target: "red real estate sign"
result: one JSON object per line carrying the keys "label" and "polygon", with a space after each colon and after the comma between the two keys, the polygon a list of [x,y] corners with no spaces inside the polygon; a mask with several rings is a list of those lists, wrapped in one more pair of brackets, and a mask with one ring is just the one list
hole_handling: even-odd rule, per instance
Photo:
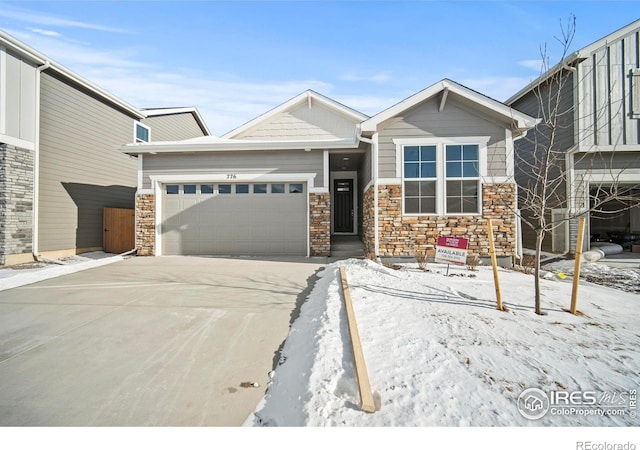
{"label": "red real estate sign", "polygon": [[435,260],[435,262],[443,262],[463,265],[466,264],[468,243],[468,239],[448,236],[439,236],[437,242]]}

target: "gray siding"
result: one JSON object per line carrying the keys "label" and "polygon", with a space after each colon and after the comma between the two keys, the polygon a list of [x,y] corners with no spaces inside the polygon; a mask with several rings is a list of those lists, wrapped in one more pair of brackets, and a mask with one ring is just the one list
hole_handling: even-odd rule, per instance
{"label": "gray siding", "polygon": [[42,77],[39,213],[40,251],[49,251],[102,246],[102,207],[134,208],[137,163],[134,159],[118,151],[117,146],[133,141],[133,118],[107,105],[86,93],[45,72]]}
{"label": "gray siding", "polygon": [[455,95],[449,95],[444,112],[439,112],[439,99],[433,98],[407,111],[404,117],[398,117],[390,120],[379,133],[379,177],[386,178],[396,177],[396,147],[392,139],[399,138],[440,137],[491,136],[488,146],[488,176],[506,176],[506,157],[505,130],[506,124],[499,124],[457,99]]}
{"label": "gray siding", "polygon": [[192,113],[182,113],[180,114],[174,114],[159,116],[145,118],[141,122],[151,128],[151,142],[162,141],[174,141],[187,139],[204,136],[205,134],[198,124]]}
{"label": "gray siding", "polygon": [[587,146],[597,145],[604,146],[634,145],[640,143],[640,121],[637,115],[632,115],[633,93],[632,95],[633,82],[632,71],[640,67],[640,29],[635,30],[612,42],[608,42],[588,55],[578,66],[579,82],[577,86],[580,123],[580,144]]}
{"label": "gray siding", "polygon": [[574,165],[577,170],[605,169],[611,169],[623,172],[627,169],[640,169],[640,152],[599,152],[597,153],[579,154],[575,156]]}
{"label": "gray siding", "polygon": [[5,134],[11,137],[31,142],[35,141],[36,75],[36,68],[32,63],[23,60],[10,52],[6,52],[5,67],[0,68],[0,75],[5,74],[7,80],[3,80],[6,84],[5,98],[0,103],[6,105],[6,111],[0,111],[4,121],[4,129],[0,128],[0,134]]}
{"label": "gray siding", "polygon": [[315,182],[315,187],[323,187],[323,155],[322,151],[245,151],[241,152],[226,152],[187,154],[143,155],[143,188],[152,188],[149,175],[161,175],[178,174],[182,175],[215,174],[227,173],[231,171],[246,173],[316,173]]}
{"label": "gray siding", "polygon": [[259,124],[236,137],[237,139],[274,140],[289,139],[293,140],[302,139],[326,139],[349,138],[355,137],[356,131],[356,123],[336,113],[317,103],[312,102],[311,108],[306,102],[293,110],[278,114],[268,122]]}
{"label": "gray siding", "polygon": [[[540,86],[535,91],[531,91],[510,106],[533,117],[549,117],[549,105],[557,108],[558,113],[554,120],[558,124],[553,135],[553,148],[549,179],[553,182],[554,193],[549,200],[548,209],[558,209],[566,207],[566,180],[564,176],[566,164],[564,154],[575,145],[574,133],[575,113],[573,104],[574,76],[572,72],[563,72],[559,84],[556,78]],[[551,143],[551,135],[549,126],[543,123],[528,131],[527,135],[514,143],[515,153],[515,178],[519,188],[519,206],[524,217],[531,220],[531,211],[528,212],[525,189],[533,189],[538,180],[538,176],[544,165],[543,160],[544,153]],[[527,248],[535,248],[535,231],[524,223],[522,227],[523,245]],[[543,250],[552,251],[552,237],[549,232],[543,242]],[[551,219],[550,210],[546,216]],[[560,88],[560,97],[556,96]],[[554,100],[559,97],[559,101]]]}

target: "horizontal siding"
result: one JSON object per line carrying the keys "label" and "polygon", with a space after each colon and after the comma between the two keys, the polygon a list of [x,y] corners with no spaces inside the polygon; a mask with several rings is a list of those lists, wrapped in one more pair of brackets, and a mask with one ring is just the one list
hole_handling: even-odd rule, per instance
{"label": "horizontal siding", "polygon": [[145,155],[143,159],[144,170],[143,177],[144,188],[152,188],[149,175],[190,174],[188,175],[228,173],[230,171],[241,171],[247,173],[316,173],[315,187],[323,187],[323,153],[319,151],[306,152],[302,151],[249,151],[235,153],[227,152],[196,154]]}
{"label": "horizontal siding", "polygon": [[578,88],[580,126],[580,143],[585,146],[599,145],[604,146],[636,145],[640,143],[640,121],[631,114],[633,98],[631,74],[633,70],[640,68],[640,29],[636,29],[614,41],[608,42],[588,55],[578,66],[579,79]]}
{"label": "horizontal siding", "polygon": [[398,138],[486,136],[491,136],[488,145],[488,176],[506,176],[506,157],[505,130],[506,124],[498,125],[492,118],[484,117],[478,112],[456,100],[455,95],[449,95],[444,111],[439,113],[439,100],[434,98],[406,112],[405,116],[394,119],[385,124],[379,134],[379,176],[384,178],[396,176],[396,146],[391,139]]}
{"label": "horizontal siding", "polygon": [[102,208],[107,207],[133,208],[136,179],[136,161],[118,150],[118,146],[133,141],[133,118],[101,102],[95,98],[46,73],[42,76],[39,226],[41,251],[47,251],[102,246]]}
{"label": "horizontal siding", "polygon": [[312,103],[311,109],[306,103],[290,111],[281,113],[272,118],[269,122],[259,124],[258,126],[243,133],[236,138],[243,139],[271,140],[288,139],[294,140],[301,139],[333,139],[354,137],[356,133],[356,123],[316,103]]}
{"label": "horizontal siding", "polygon": [[579,154],[575,156],[575,168],[580,170],[599,169],[612,169],[622,171],[626,169],[636,169],[640,168],[640,152],[605,152],[607,153],[583,154],[584,155]]}
{"label": "horizontal siding", "polygon": [[151,128],[151,141],[176,141],[200,137],[205,135],[192,113],[182,113],[180,114],[174,114],[159,116],[145,118],[141,122]]}

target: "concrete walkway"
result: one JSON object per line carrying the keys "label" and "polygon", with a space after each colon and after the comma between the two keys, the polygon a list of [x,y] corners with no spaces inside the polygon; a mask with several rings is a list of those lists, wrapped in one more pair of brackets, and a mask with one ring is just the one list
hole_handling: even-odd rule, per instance
{"label": "concrete walkway", "polygon": [[[269,373],[278,357],[278,350],[288,333],[290,320],[306,296],[323,261],[304,259],[296,261],[269,261],[188,257],[135,258],[21,287],[0,292],[0,426],[239,426],[250,415],[265,391]],[[260,387],[243,387],[256,381]]]}

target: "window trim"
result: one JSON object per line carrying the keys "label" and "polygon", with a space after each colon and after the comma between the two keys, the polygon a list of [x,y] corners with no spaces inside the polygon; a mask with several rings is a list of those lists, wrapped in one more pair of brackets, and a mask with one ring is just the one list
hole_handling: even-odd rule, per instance
{"label": "window trim", "polygon": [[[464,136],[460,137],[428,138],[411,138],[391,139],[396,146],[396,177],[400,179],[402,190],[402,216],[412,217],[425,216],[433,217],[438,216],[482,216],[482,179],[487,176],[487,145],[491,136]],[[446,211],[446,145],[463,145],[473,144],[478,145],[479,170],[478,179],[478,213],[450,213]],[[436,145],[436,213],[407,213],[405,208],[404,146],[428,146]],[[461,178],[451,177],[452,181]],[[417,181],[417,179],[409,179],[409,181]]]}
{"label": "window trim", "polygon": [[[134,121],[133,129],[133,133],[134,143],[146,143],[151,142],[151,128],[148,126],[138,121]],[[146,141],[139,139],[138,140],[137,133],[138,127],[140,127],[146,129],[148,134],[148,140]]]}

